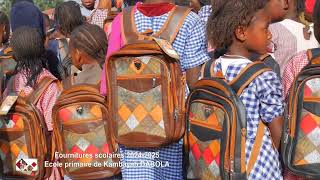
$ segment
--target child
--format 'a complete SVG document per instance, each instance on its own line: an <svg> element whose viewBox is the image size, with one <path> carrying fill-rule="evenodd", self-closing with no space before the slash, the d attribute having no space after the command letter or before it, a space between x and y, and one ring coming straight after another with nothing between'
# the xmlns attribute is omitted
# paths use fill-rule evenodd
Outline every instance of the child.
<svg viewBox="0 0 320 180"><path fill-rule="evenodd" d="M310 62L308 58L307 51L305 50L298 53L290 59L284 69L283 78L282 77L283 93L284 97L287 98L289 93L289 91L294 82L294 80L298 75L303 68ZM320 0L317 0L314 7L313 12L313 17L312 17L314 24L314 34L317 41L320 42ZM286 180L303 180L304 178L296 176L289 171L285 171L284 175Z"/></svg>
<svg viewBox="0 0 320 180"><path fill-rule="evenodd" d="M121 146L120 151L124 156L121 160L122 163L128 164L144 162L155 163L158 161L165 163L169 162L169 167L156 167L144 166L140 167L125 166L121 168L123 179L168 179L172 180L177 179L183 179L182 156L183 158L182 141L160 148L156 148L144 149L140 148L132 149ZM195 13L191 12L187 16L172 45L181 58L180 60L183 71L186 71L188 84L191 89L194 83L198 80L198 74L203 63L210 59L207 53L207 49L205 37L204 26L199 17ZM157 0L156 2L151 0L145 0L144 3L138 3L135 7L135 23L139 32L143 32L151 27L154 33L155 32L159 31L167 19L169 14L175 6L172 0ZM113 22L111 33L109 37L108 57L114 52L124 46L124 42L121 35L122 24L121 22L122 14L119 14ZM159 154L159 158L153 158L145 156L130 156L130 154L145 154L149 152ZM106 87L105 74L102 75L101 88L101 93L106 95Z"/></svg>
<svg viewBox="0 0 320 180"><path fill-rule="evenodd" d="M71 76L72 84L77 84L84 83L96 85L100 83L100 75L102 72L102 67L103 67L107 50L107 42L106 35L102 29L98 25L85 24L78 27L71 33L70 44L70 53L72 60L72 64L81 71Z"/></svg>
<svg viewBox="0 0 320 180"><path fill-rule="evenodd" d="M64 79L70 75L71 67L71 60L68 54L69 54L68 39L70 36L72 31L77 27L85 23L85 20L81 14L80 8L78 4L76 2L72 1L67 1L69 2L64 2L56 7L54 16L56 24L56 28L57 34L61 35L60 36L50 42L52 50L56 53L59 60L62 65L62 66L59 70L60 74L61 72L62 79Z"/></svg>
<svg viewBox="0 0 320 180"><path fill-rule="evenodd" d="M56 78L45 68L46 60L44 57L45 51L43 39L41 35L36 28L26 27L20 27L14 31L11 41L11 46L13 50L13 54L17 63L16 70L16 74L13 76L14 80L14 89L17 93L21 91L21 95L27 96L33 91L35 86L45 77ZM58 84L54 82L48 86L48 88L40 97L36 105L40 112L43 116L49 132L53 130L52 123L52 119L51 115L53 106L60 92ZM60 180L60 176L57 169L54 168L51 175L50 179ZM8 93L8 86L4 94L6 96Z"/></svg>
<svg viewBox="0 0 320 180"><path fill-rule="evenodd" d="M284 69L283 77L282 81L283 87L284 97L288 97L287 96L295 78L296 77L297 77L300 72L309 62L308 56L306 50L305 50L298 53L289 60L288 63ZM313 14L314 30L315 37L319 43L320 41L320 1L318 0L317 0L315 5Z"/></svg>
<svg viewBox="0 0 320 180"><path fill-rule="evenodd" d="M253 63L249 59L251 53L263 54L267 52L267 48L271 35L268 26L270 21L269 16L264 9L267 1L263 0L248 0L244 1L234 0L215 0L213 3L213 12L208 21L207 34L209 41L217 46L217 48L224 48L227 50L225 54L216 60L215 72L221 71L228 82L232 81L248 64ZM246 161L247 165L250 156L254 141L256 137L257 128L260 121L263 121L268 127L265 131L262 144L257 161L256 161L252 171L248 173L248 179L256 180L277 179L282 179L281 170L281 164L279 160L279 154L277 150L274 146L279 147L281 134L282 121L282 117L284 109L282 95L282 89L280 81L275 73L271 71L267 71L254 79L243 92L240 96L240 99L246 107L247 121Z"/></svg>
<svg viewBox="0 0 320 180"><path fill-rule="evenodd" d="M95 4L96 0L81 0L80 8L81 10L82 15L86 17L90 17L92 12L93 12L94 8L95 8Z"/></svg>
<svg viewBox="0 0 320 180"><path fill-rule="evenodd" d="M316 40L312 29L310 29L300 22L299 15L305 11L305 0L290 0L289 3L289 9L285 19L279 23L275 23L270 26L270 30L273 36L271 40L275 43L274 52L275 60L279 63L282 76L284 68L288 61L292 56L298 52L312 48L319 47L319 43Z"/></svg>

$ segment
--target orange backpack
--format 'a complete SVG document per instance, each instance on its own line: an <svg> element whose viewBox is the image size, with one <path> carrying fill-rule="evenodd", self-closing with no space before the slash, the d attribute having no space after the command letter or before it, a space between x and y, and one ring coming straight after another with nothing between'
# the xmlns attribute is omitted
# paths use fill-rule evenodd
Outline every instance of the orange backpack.
<svg viewBox="0 0 320 180"><path fill-rule="evenodd" d="M28 97L23 97L19 96L16 102L10 110L8 114L0 116L0 172L0 179L5 179L9 178L13 179L17 179L21 178L26 179L36 179L40 180L51 175L51 169L44 167L46 161L50 161L51 135L47 130L44 118L36 107L36 104L43 93L51 83L56 80L49 77L44 77L34 90ZM14 75L9 82L9 92L13 92Z"/></svg>
<svg viewBox="0 0 320 180"><path fill-rule="evenodd" d="M59 160L62 164L62 172L72 179L81 179L85 180L90 179L100 179L114 176L120 172L120 168L114 165L119 162L119 157L115 157L118 150L118 146L112 137L112 129L111 125L108 121L109 117L109 113L106 104L106 99L100 93L96 85L86 84L80 84L74 85L68 77L63 83L65 88L58 99L53 109L54 138L53 136L54 148L56 154L69 154L71 157L64 157ZM77 164L82 164L82 167L74 166ZM52 160L57 159L53 156L52 156Z"/></svg>
<svg viewBox="0 0 320 180"><path fill-rule="evenodd" d="M177 141L182 137L185 130L185 95L186 81L185 74L182 72L179 60L171 57L167 53L174 51L170 45L174 40L185 19L189 13L191 9L182 7L176 6L171 12L163 27L159 32L152 34L151 30L145 33L138 33L135 27L133 6L124 10L122 23L124 39L126 45L110 57L106 64L108 88L108 104L111 116L111 123L113 126L114 137L118 143L127 147L158 147L170 144ZM158 38L156 43L155 37Z"/></svg>

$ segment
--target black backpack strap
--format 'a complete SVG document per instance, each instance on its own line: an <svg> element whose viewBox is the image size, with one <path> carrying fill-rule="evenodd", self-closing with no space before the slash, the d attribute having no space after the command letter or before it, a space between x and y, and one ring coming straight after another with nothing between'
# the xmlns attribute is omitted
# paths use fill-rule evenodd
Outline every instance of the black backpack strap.
<svg viewBox="0 0 320 180"><path fill-rule="evenodd" d="M211 70L215 63L215 59L212 59L208 61L204 64L203 65L201 71L201 78L208 78L213 77L212 71Z"/></svg>
<svg viewBox="0 0 320 180"><path fill-rule="evenodd" d="M242 71L238 76L229 83L230 85L237 94L239 96L248 85L258 76L267 71L272 71L271 69L266 66L263 62L256 61L256 62L250 64L245 68Z"/></svg>

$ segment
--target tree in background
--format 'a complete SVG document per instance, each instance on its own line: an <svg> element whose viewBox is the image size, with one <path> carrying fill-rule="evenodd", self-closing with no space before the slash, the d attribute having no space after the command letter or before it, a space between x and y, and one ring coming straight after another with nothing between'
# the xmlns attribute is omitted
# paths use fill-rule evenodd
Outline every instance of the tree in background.
<svg viewBox="0 0 320 180"><path fill-rule="evenodd" d="M45 10L53 8L55 8L57 4L63 2L63 0L33 0L33 1L42 11ZM4 13L9 14L11 7L12 0L0 0L0 7L1 11L6 12Z"/></svg>

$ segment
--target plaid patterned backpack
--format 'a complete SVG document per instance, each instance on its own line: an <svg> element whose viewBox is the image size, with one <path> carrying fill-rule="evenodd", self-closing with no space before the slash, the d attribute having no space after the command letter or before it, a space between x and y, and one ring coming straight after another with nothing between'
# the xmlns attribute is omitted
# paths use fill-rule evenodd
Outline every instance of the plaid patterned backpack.
<svg viewBox="0 0 320 180"><path fill-rule="evenodd" d="M108 105L110 109L111 119L114 129L113 133L118 143L127 147L147 147L152 148L167 145L177 141L182 137L185 129L185 96L186 80L185 75L181 69L180 63L171 45L179 31L179 30L191 9L182 7L176 6L171 12L163 27L159 32L154 33L150 30L143 33L138 33L135 26L134 17L135 8L131 7L123 11L123 23L122 27L126 27L123 31L124 39L126 46L111 56L106 65L108 89Z"/></svg>
<svg viewBox="0 0 320 180"><path fill-rule="evenodd" d="M245 151L246 137L246 110L242 102L239 98L242 92L256 77L265 72L270 70L264 63L259 61L249 64L234 80L229 83L225 82L222 72L214 73L215 60L209 60L202 68L202 79L196 83L194 90L190 94L187 101L187 124L188 130L185 137L186 159L188 170L188 178L203 179L246 179L246 175L252 170L256 160L260 151L263 136L266 125L260 121L254 145L247 168L246 165Z"/></svg>
<svg viewBox="0 0 320 180"><path fill-rule="evenodd" d="M70 80L67 79L63 81L64 86L64 90L58 99L53 109L53 115L54 133L53 142L55 153L64 154L68 154L73 156L62 158L59 160L63 165L62 170L64 174L73 179L101 179L114 176L120 172L119 167L112 166L112 163L118 163L119 159L110 155L117 153L118 147L111 135L112 127L108 121L109 117L109 113L106 104L107 104L105 98L100 93L96 85L82 84L73 85L72 81L70 82L64 82ZM69 163L77 164L78 163L87 164L83 167L71 166L64 166ZM101 167L94 164L101 164ZM56 158L52 157L52 161Z"/></svg>
<svg viewBox="0 0 320 180"><path fill-rule="evenodd" d="M284 132L281 143L282 158L283 158L285 166L296 175L303 176L307 178L320 179L320 70L320 49L312 49L308 51L308 57L310 61L309 65L303 68L299 74L295 79L288 96L287 101L288 102L284 128Z"/></svg>
<svg viewBox="0 0 320 180"><path fill-rule="evenodd" d="M27 97L18 96L16 102L10 98L12 103L15 103L11 108L7 101L8 97L13 97L13 94L10 94L2 103L1 109L0 122L0 179L43 179L51 174L50 168L44 168L44 161L50 161L51 135L47 130L43 117L35 105L43 93L51 83L56 80L45 76L38 84L32 93ZM13 85L14 87L14 76L9 80L8 87L10 93L14 92ZM2 114L8 110L10 112Z"/></svg>

